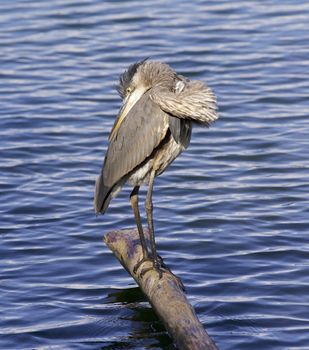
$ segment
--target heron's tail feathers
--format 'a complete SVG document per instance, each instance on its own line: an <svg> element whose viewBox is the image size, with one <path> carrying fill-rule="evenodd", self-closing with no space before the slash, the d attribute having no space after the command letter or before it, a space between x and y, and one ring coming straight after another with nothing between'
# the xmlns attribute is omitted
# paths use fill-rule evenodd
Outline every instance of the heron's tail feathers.
<svg viewBox="0 0 309 350"><path fill-rule="evenodd" d="M112 198L111 193L111 188L104 185L103 177L102 174L97 178L95 186L94 204L94 207L96 214L104 213L108 207L111 199Z"/></svg>

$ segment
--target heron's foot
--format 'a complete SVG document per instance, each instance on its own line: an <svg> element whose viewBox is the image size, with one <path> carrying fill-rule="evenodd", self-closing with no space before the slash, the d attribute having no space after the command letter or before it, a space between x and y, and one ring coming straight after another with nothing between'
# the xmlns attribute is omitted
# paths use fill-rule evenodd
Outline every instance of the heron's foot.
<svg viewBox="0 0 309 350"><path fill-rule="evenodd" d="M152 258L147 255L148 256L143 256L143 258L135 265L133 269L133 273L136 274L138 270L143 263L148 261L152 263L154 263L154 262L153 258ZM159 266L163 266L161 267L168 269L166 265L164 263L162 257L158 255L157 257ZM154 268L152 267L148 267L150 268L146 268L147 271L146 272ZM143 269L142 271L143 272L145 269ZM141 275L142 276L144 273L141 274Z"/></svg>
<svg viewBox="0 0 309 350"><path fill-rule="evenodd" d="M136 274L138 270L143 263L147 261L152 262L153 262L153 259L147 256L145 256L134 266L133 271L133 273Z"/></svg>
<svg viewBox="0 0 309 350"><path fill-rule="evenodd" d="M179 277L174 274L164 262L162 258L158 255L156 260L151 259L153 258L147 257L143 257L142 260L137 263L134 267L133 272L136 273L142 264L147 261L152 262L152 266L145 268L144 267L140 273L140 277L142 278L148 271L155 270L159 275L159 279L161 279L163 275L163 273L169 273L179 288L185 291L185 289L184 285Z"/></svg>
<svg viewBox="0 0 309 350"><path fill-rule="evenodd" d="M153 270L157 271L159 275L159 279L161 279L164 272L165 273L169 273L173 279L174 281L181 290L185 292L185 288L183 283L181 279L170 270L168 266L164 263L163 259L158 255L156 260L155 261L151 260L153 262L153 266L152 267L148 267L142 270L140 274L141 278L142 277L149 271Z"/></svg>
<svg viewBox="0 0 309 350"><path fill-rule="evenodd" d="M141 271L140 276L143 277L148 271L155 270L159 275L159 279L161 279L164 271L165 272L168 271L168 270L163 262L163 259L159 256L158 255L157 259L151 259L152 264L153 262L152 266L145 268Z"/></svg>

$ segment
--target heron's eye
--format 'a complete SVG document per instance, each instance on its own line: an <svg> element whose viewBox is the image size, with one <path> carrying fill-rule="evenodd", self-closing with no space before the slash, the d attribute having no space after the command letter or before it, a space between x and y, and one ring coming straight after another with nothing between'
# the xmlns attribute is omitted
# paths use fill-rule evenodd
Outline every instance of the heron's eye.
<svg viewBox="0 0 309 350"><path fill-rule="evenodd" d="M126 93L127 95L131 93L132 92L132 88L130 87L129 87L126 89Z"/></svg>

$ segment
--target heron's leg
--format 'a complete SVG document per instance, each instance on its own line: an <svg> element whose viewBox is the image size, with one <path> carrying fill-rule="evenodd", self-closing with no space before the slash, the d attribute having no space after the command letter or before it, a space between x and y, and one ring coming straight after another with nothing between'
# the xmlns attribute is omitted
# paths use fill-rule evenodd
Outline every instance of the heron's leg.
<svg viewBox="0 0 309 350"><path fill-rule="evenodd" d="M132 206L139 235L142 248L143 256L142 260L137 264L135 265L134 270L135 274L137 270L141 264L145 261L150 260L147 248L146 240L144 235L138 204L138 198L139 186L135 186L132 191L130 195L130 199L131 205Z"/></svg>
<svg viewBox="0 0 309 350"><path fill-rule="evenodd" d="M158 256L156 249L155 238L154 233L153 214L153 210L152 195L154 182L155 174L155 169L153 169L150 175L148 192L147 193L145 206L146 212L149 231L150 240L151 248L152 255L154 268L159 272L161 278L162 274L161 267L161 263L162 259Z"/></svg>
<svg viewBox="0 0 309 350"><path fill-rule="evenodd" d="M149 186L146 198L145 208L146 210L147 219L149 231L151 248L153 261L153 267L159 274L160 279L164 271L170 273L174 277L175 281L184 292L185 290L184 286L180 278L173 274L169 268L165 265L162 258L157 254L155 240L154 232L153 215L153 209L152 196L155 174L155 170L153 170L150 175ZM142 270L140 275L142 276L148 271L153 268L146 268Z"/></svg>

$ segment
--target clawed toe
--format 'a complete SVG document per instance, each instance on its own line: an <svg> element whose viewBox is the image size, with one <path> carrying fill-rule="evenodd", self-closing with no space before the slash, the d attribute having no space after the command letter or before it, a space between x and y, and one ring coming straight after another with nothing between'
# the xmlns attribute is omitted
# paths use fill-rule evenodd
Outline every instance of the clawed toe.
<svg viewBox="0 0 309 350"><path fill-rule="evenodd" d="M165 273L165 269L163 267L159 266L157 266L154 264L153 266L145 268L141 271L140 276L143 277L148 271L155 270L159 275L159 279L161 279L163 274L164 271Z"/></svg>
<svg viewBox="0 0 309 350"><path fill-rule="evenodd" d="M138 270L143 263L147 261L152 262L154 261L150 258L148 257L144 257L134 266L133 270L134 274L136 274Z"/></svg>
<svg viewBox="0 0 309 350"><path fill-rule="evenodd" d="M136 274L138 270L144 262L148 261L152 263L152 265L144 268L141 270L140 275L141 279L147 272L154 270L159 274L159 279L161 279L163 275L164 272L167 273L171 274L175 282L178 286L178 287L184 291L185 291L185 288L180 278L171 272L171 271L168 267L163 261L163 260L159 255L156 260L151 259L153 258L148 257L144 257L134 266L133 271Z"/></svg>
<svg viewBox="0 0 309 350"><path fill-rule="evenodd" d="M169 270L163 262L163 260L159 255L155 260L151 260L152 262L152 266L142 269L140 276L143 277L148 271L155 270L159 275L159 279L161 279L163 274L163 272L169 271Z"/></svg>
<svg viewBox="0 0 309 350"><path fill-rule="evenodd" d="M149 271L154 270L158 272L160 280L162 277L163 272L168 271L170 271L169 270L164 263L162 258L159 255L154 261L152 258L148 257L144 257L135 265L133 269L133 272L135 275L143 263L148 261L152 263L152 266L147 267L143 268L141 272L140 273L140 277L142 277Z"/></svg>

